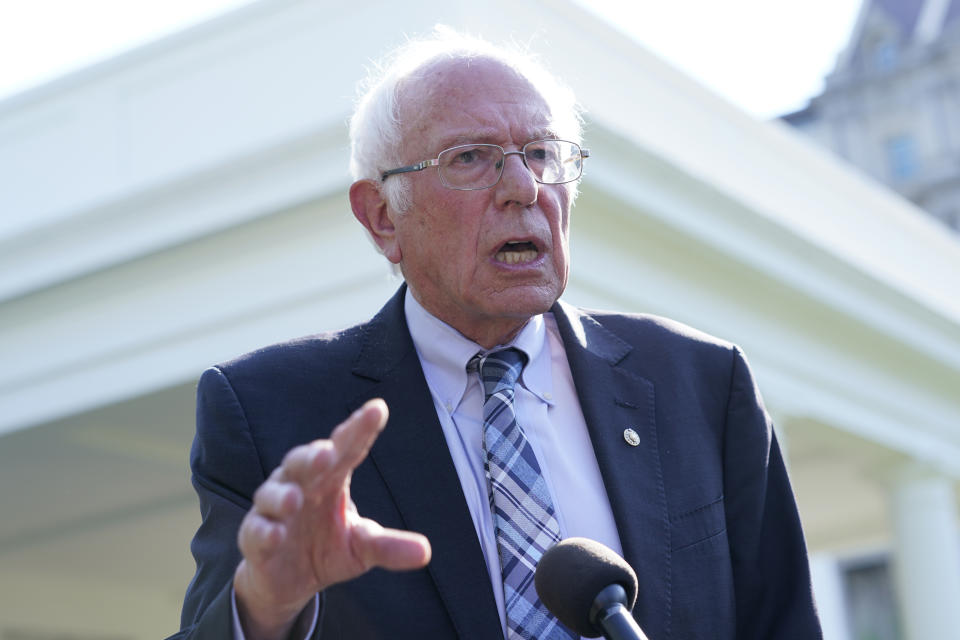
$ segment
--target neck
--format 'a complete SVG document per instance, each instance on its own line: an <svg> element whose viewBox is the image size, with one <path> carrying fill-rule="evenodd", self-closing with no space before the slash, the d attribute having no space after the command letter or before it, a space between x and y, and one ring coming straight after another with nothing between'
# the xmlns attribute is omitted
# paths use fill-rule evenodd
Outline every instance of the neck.
<svg viewBox="0 0 960 640"><path fill-rule="evenodd" d="M506 344L513 340L526 325L530 318L527 318L507 326L499 327L488 325L481 327L479 332L471 332L463 330L455 325L451 325L463 335L487 350L497 346Z"/></svg>
<svg viewBox="0 0 960 640"><path fill-rule="evenodd" d="M435 308L434 305L426 304L411 287L410 292L420 305L433 316L451 327L468 339L486 349L506 344L513 340L527 324L532 316L521 315L515 316L489 316L476 314L458 313L459 309L448 310Z"/></svg>

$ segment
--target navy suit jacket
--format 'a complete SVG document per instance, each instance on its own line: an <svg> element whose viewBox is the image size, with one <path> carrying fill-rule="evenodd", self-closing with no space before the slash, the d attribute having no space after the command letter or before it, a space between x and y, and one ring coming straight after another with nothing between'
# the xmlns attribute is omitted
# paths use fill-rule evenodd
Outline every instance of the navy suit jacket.
<svg viewBox="0 0 960 640"><path fill-rule="evenodd" d="M584 312L559 302L553 309L627 560L639 576L639 595L633 614L651 640L809 640L821 637L811 594L806 552L793 496L771 426L743 355L736 347L667 320L650 316ZM181 638L229 638L231 578L238 561L236 533L255 491L291 447L325 436L364 401L381 396L390 407L390 422L352 478L351 491L360 513L387 526L422 532L431 540L434 557L426 569L409 572L372 571L358 579L331 587L322 594L317 639L490 639L503 637L481 548L404 318L402 288L370 322L336 333L314 336L262 349L205 372L198 387L198 426L190 460L203 519L191 546L198 567L183 606ZM622 435L628 427L640 434L640 446L629 446Z"/></svg>

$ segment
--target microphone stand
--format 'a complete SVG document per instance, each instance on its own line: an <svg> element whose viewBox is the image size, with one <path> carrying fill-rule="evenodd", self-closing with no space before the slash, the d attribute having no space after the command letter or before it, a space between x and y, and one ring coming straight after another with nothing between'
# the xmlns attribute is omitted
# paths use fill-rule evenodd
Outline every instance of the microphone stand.
<svg viewBox="0 0 960 640"><path fill-rule="evenodd" d="M596 597L590 611L589 618L596 628L602 630L604 637L608 640L649 640L634 620L626 606L628 599L624 589L619 583L614 583L603 589Z"/></svg>

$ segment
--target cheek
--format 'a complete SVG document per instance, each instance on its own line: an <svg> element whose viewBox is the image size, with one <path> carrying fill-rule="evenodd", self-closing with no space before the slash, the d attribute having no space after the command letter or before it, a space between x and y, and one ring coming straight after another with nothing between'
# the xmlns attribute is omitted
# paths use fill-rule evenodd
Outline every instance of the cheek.
<svg viewBox="0 0 960 640"><path fill-rule="evenodd" d="M569 236L570 214L570 208L569 204L570 200L568 192L565 190L557 194L557 198L552 204L554 213L553 218L556 222L555 232L557 235L556 242L561 243L566 246Z"/></svg>
<svg viewBox="0 0 960 640"><path fill-rule="evenodd" d="M434 202L436 206L423 210L414 230L417 236L415 240L422 256L428 256L432 267L442 279L456 276L471 269L477 256L479 216L469 216L468 207L454 198L437 198Z"/></svg>

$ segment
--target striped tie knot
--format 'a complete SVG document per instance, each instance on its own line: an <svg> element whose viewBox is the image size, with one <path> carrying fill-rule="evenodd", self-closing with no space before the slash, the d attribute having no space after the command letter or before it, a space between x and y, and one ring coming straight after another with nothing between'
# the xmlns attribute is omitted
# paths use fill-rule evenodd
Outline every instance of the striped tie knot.
<svg viewBox="0 0 960 640"><path fill-rule="evenodd" d="M483 386L486 400L498 393L512 393L526 363L527 357L525 353L515 348L508 348L482 356L476 356L478 369Z"/></svg>

